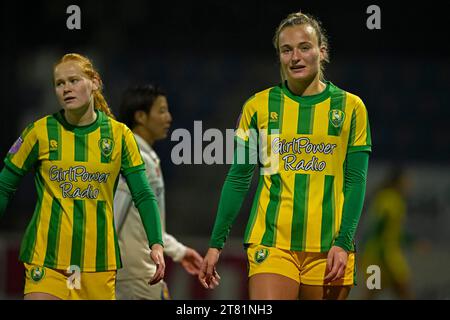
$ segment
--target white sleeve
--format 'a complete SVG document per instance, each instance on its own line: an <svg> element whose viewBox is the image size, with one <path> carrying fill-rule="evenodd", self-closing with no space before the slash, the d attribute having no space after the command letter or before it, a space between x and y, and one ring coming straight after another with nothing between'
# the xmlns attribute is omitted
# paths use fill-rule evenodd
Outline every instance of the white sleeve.
<svg viewBox="0 0 450 320"><path fill-rule="evenodd" d="M114 218L116 230L118 233L123 225L123 224L128 213L129 209L132 204L132 197L128 188L122 177L119 178L123 181L120 181L114 198Z"/></svg>
<svg viewBox="0 0 450 320"><path fill-rule="evenodd" d="M169 234L164 232L163 235L164 249L164 253L170 256L173 260L173 261L178 262L183 259L186 253L186 248L183 244L176 240L176 238Z"/></svg>

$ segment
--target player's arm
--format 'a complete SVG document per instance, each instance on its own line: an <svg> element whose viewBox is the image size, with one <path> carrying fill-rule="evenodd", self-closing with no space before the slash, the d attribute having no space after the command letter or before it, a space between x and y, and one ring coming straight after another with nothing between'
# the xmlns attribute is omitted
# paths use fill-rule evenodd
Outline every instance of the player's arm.
<svg viewBox="0 0 450 320"><path fill-rule="evenodd" d="M12 170L8 166L4 166L0 173L0 218L1 218L9 202L15 193L19 184L21 180L22 176Z"/></svg>
<svg viewBox="0 0 450 320"><path fill-rule="evenodd" d="M163 244L161 228L160 216L156 198L148 183L143 165L141 170L137 170L125 175L125 179L130 190L133 201L139 213L146 233L151 251L151 257L157 267L156 272L148 284L154 285L162 279L163 279L165 270L165 263L163 255Z"/></svg>
<svg viewBox="0 0 450 320"><path fill-rule="evenodd" d="M220 200L211 238L208 251L204 258L199 275L199 281L204 287L212 289L219 285L220 277L215 268L219 258L220 252L224 245L229 234L231 227L235 220L241 208L243 201L249 190L253 174L256 164L251 164L248 160L241 164L237 161L238 153L236 149L243 146L248 151L250 148L247 142L243 141L239 138L236 138L236 144L233 164L229 170L222 189Z"/></svg>
<svg viewBox="0 0 450 320"><path fill-rule="evenodd" d="M327 274L325 278L326 281L333 281L341 278L344 274L345 267L347 263L348 251L354 251L354 236L360 217L363 206L366 187L366 181L369 157L372 145L370 129L367 110L362 100L358 98L352 111L348 145L344 171L344 200L340 230L333 246L328 253L327 260Z"/></svg>
<svg viewBox="0 0 450 320"><path fill-rule="evenodd" d="M342 220L338 236L335 241L327 256L327 273L324 280L330 282L340 279L344 274L345 268L347 264L348 252L354 250L354 236L360 217L363 206L366 187L366 180L369 156L369 152L363 151L347 154L346 162L344 188L344 202L342 216Z"/></svg>
<svg viewBox="0 0 450 320"><path fill-rule="evenodd" d="M344 200L341 225L338 236L334 244L340 247L347 251L354 251L353 244L355 231L358 224L363 206L366 187L366 183L369 155L372 149L372 145L370 129L367 110L362 100L358 98L352 113L350 130L349 135L349 141L345 163L344 172Z"/></svg>
<svg viewBox="0 0 450 320"><path fill-rule="evenodd" d="M164 276L165 265L163 253L163 246L161 226L160 215L156 198L147 180L145 173L145 167L136 141L131 131L128 127L124 126L124 133L122 137L122 150L121 173L125 178L134 203L139 213L148 239L151 250L151 258L158 267L153 277L150 281L150 284L154 284L160 281Z"/></svg>
<svg viewBox="0 0 450 320"><path fill-rule="evenodd" d="M150 247L154 244L158 244L163 245L160 216L159 214L159 210L156 198L147 180L143 166L142 169L134 171L124 176L131 194L132 199L140 215L149 243Z"/></svg>
<svg viewBox="0 0 450 320"><path fill-rule="evenodd" d="M253 104L253 96L245 103L241 114L239 118L236 133L233 163L230 168L222 188L218 209L212 233L209 244L209 248L203 260L200 272L198 277L201 284L206 288L214 289L219 283L220 277L215 268L219 258L220 252L223 247L228 236L231 228L241 208L243 201L249 190L254 170L256 166L251 160L258 152L257 144L258 138L257 111ZM241 158L244 153L244 159Z"/></svg>
<svg viewBox="0 0 450 320"><path fill-rule="evenodd" d="M357 225L358 225L364 202L369 156L369 152L359 151L347 155L345 172L344 191L344 201L341 226L334 245L338 246L347 251L351 251L354 250L353 243L355 233Z"/></svg>
<svg viewBox="0 0 450 320"><path fill-rule="evenodd" d="M7 155L4 160L5 165L0 174L0 217L2 216L10 200L14 194L19 184L22 177L32 168L33 168L38 160L39 154L39 142L35 130L34 123L32 123L23 130L20 136L9 150Z"/></svg>
<svg viewBox="0 0 450 320"><path fill-rule="evenodd" d="M244 163L239 163L238 158L238 148L244 148L249 155L250 149L249 142L244 141L237 136L234 156L234 160L229 170L222 188L218 209L209 245L210 248L222 249L230 232L232 224L233 224L239 212L243 202L247 194L251 184L253 174L256 164L249 163L249 157L246 158Z"/></svg>

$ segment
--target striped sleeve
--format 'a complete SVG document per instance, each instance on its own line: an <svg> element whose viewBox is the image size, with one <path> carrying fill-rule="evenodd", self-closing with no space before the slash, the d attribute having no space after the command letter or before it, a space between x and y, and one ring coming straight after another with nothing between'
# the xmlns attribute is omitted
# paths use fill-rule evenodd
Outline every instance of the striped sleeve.
<svg viewBox="0 0 450 320"><path fill-rule="evenodd" d="M16 141L9 150L7 155L4 161L7 166L13 171L18 174L22 176L32 168L37 161L39 156L39 142L37 137L36 130L33 122L25 129Z"/></svg>
<svg viewBox="0 0 450 320"><path fill-rule="evenodd" d="M133 134L129 128L124 125L125 130L122 138L122 154L121 173L125 176L133 172L140 170L145 170L145 165L142 158L138 145Z"/></svg>
<svg viewBox="0 0 450 320"><path fill-rule="evenodd" d="M350 153L360 151L372 151L372 144L370 128L367 109L361 99L358 99L355 107L353 110L351 118L351 123L347 153Z"/></svg>
<svg viewBox="0 0 450 320"><path fill-rule="evenodd" d="M239 117L237 125L236 136L245 141L248 141L252 130L257 130L257 126L256 115L257 115L256 110L254 106L254 96L251 96L245 103Z"/></svg>

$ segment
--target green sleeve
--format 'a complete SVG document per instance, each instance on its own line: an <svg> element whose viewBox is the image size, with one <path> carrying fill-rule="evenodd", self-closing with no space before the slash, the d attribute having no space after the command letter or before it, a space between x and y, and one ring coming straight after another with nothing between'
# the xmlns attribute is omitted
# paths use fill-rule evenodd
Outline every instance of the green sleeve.
<svg viewBox="0 0 450 320"><path fill-rule="evenodd" d="M158 243L163 245L161 226L160 215L156 198L149 184L145 175L145 168L144 170L134 171L126 175L125 178L131 194L134 203L140 215L149 243L150 248L154 244Z"/></svg>
<svg viewBox="0 0 450 320"><path fill-rule="evenodd" d="M2 217L5 210L10 200L16 191L22 177L22 176L16 173L7 166L3 166L5 167L0 171L0 218Z"/></svg>
<svg viewBox="0 0 450 320"><path fill-rule="evenodd" d="M248 152L248 142L244 142L240 139L236 139L236 145L233 162L225 180L222 190L212 234L209 245L209 247L222 249L230 232L231 227L235 220L241 208L243 201L247 194L250 187L252 178L256 163L252 164L247 152L245 159L242 164L239 164L237 151L240 147L244 147Z"/></svg>
<svg viewBox="0 0 450 320"><path fill-rule="evenodd" d="M358 225L364 201L366 186L366 181L369 157L369 152L360 151L347 154L344 176L344 201L341 226L338 236L334 244L348 251L354 251L354 237L357 225Z"/></svg>

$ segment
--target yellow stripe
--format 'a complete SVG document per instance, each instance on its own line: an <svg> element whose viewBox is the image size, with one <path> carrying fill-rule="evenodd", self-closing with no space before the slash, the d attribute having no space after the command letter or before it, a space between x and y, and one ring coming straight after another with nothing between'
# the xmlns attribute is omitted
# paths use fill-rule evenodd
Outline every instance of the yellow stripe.
<svg viewBox="0 0 450 320"><path fill-rule="evenodd" d="M107 202L106 205L106 215L107 237L107 260L106 262L108 266L111 265L116 265L116 256L114 242L114 231L112 225L113 222L112 217L113 215L111 206L111 202Z"/></svg>
<svg viewBox="0 0 450 320"><path fill-rule="evenodd" d="M72 226L73 224L73 199L65 198L61 198L61 206L63 210L62 212L59 245L58 258L57 262L58 266L69 266L71 257L72 236L73 230Z"/></svg>
<svg viewBox="0 0 450 320"><path fill-rule="evenodd" d="M357 146L366 145L367 135L367 117L365 108L361 105L359 105L356 110L356 137L355 141L354 146Z"/></svg>
<svg viewBox="0 0 450 320"><path fill-rule="evenodd" d="M310 252L320 252L321 234L322 212L322 205L324 185L324 174L310 174L310 180L308 202L308 216L307 220L306 241L306 246L305 251Z"/></svg>
<svg viewBox="0 0 450 320"><path fill-rule="evenodd" d="M330 99L328 99L320 103L316 104L314 116L313 132L313 136L326 137L328 134L329 110L330 112Z"/></svg>
<svg viewBox="0 0 450 320"><path fill-rule="evenodd" d="M279 211L278 219L277 223L276 246L287 248L291 248L291 234L293 214L293 203L295 180L295 173L292 171L284 171L284 161L280 158L280 173L282 176L282 184L283 182L281 197L281 205ZM284 96L284 103L282 135L281 139L287 139L287 141L291 141L297 134L299 104L286 96Z"/></svg>
<svg viewBox="0 0 450 320"><path fill-rule="evenodd" d="M90 201L85 201L85 207L86 211L85 220L85 224L86 228L85 233L84 250L83 269L88 270L95 270L96 264L96 259L97 237L97 218L96 214L97 208L97 201L92 200Z"/></svg>
<svg viewBox="0 0 450 320"><path fill-rule="evenodd" d="M36 135L32 132L30 132L25 138L16 154L14 154L11 158L11 162L18 167L22 169L25 162L32 149L36 142ZM35 128L31 129L35 131Z"/></svg>
<svg viewBox="0 0 450 320"><path fill-rule="evenodd" d="M62 129L61 132L61 140L62 144L61 157L62 162L59 163L73 163L74 159L74 155L75 149L74 145L75 143L75 136L72 132Z"/></svg>
<svg viewBox="0 0 450 320"><path fill-rule="evenodd" d="M248 242L255 243L260 243L266 229L265 218L266 220L266 212L269 201L271 183L270 176L264 176L264 185L262 189L257 211L257 215L255 223Z"/></svg>
<svg viewBox="0 0 450 320"><path fill-rule="evenodd" d="M121 146L122 142L123 129L115 121L111 121L111 129L114 139L115 144L111 155L111 161L113 161L119 157L119 160L121 156L122 144Z"/></svg>
<svg viewBox="0 0 450 320"><path fill-rule="evenodd" d="M295 174L282 172L282 182L281 205L279 210L278 219L276 225L277 226L276 235L276 241L275 246L280 247L287 248L291 248L291 236L293 213L293 200L295 181Z"/></svg>

